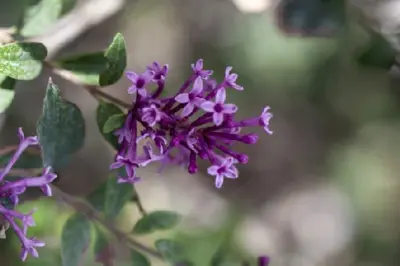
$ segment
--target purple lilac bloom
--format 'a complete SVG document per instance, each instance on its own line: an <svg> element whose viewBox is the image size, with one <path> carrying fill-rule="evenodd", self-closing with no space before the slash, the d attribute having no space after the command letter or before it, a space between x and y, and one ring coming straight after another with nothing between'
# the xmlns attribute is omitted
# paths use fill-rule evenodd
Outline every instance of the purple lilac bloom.
<svg viewBox="0 0 400 266"><path fill-rule="evenodd" d="M127 91L134 95L134 100L130 109L123 127L114 132L119 138L120 146L114 162L111 167L113 169L125 167L128 176L118 178L118 182L127 183L134 183L140 180L136 175L137 169L157 161L161 163L161 169L170 164L176 164L187 167L187 171L192 175L198 171L198 160L205 160L209 162L208 173L215 178L215 186L220 189L225 178L232 179L238 178L239 174L236 164L247 164L248 156L233 150L235 143L255 144L259 137L254 133L242 133L247 127L262 127L269 134L273 134L268 125L273 115L269 112L270 107L265 107L261 115L236 121L235 114L239 108L235 105L227 102L227 93L231 90L243 91L243 87L237 84L238 75L232 72L232 67L226 67L224 80L218 82L212 78L213 71L204 69L203 60L199 59L196 63L192 64L192 73L172 97L161 97L167 79L168 65L162 66L155 61L143 74L128 72L127 77L134 83ZM138 145L140 141L145 141L143 152L139 152ZM150 91L151 85L155 88Z"/></svg>
<svg viewBox="0 0 400 266"><path fill-rule="evenodd" d="M34 237L29 238L27 235L27 231L29 227L36 226L32 217L33 210L26 214L21 213L14 210L19 202L19 195L25 192L28 187L36 187L41 189L45 196L51 196L51 189L49 185L57 176L56 174L52 173L50 167L45 168L40 176L25 176L13 181L9 181L5 180L6 175L10 173L11 170L23 152L30 146L39 145L38 137L34 136L29 137L25 137L21 128L18 129L18 136L20 140L20 143L13 156L6 166L1 170L0 179L0 220L6 223L6 228L11 227L15 232L21 243L21 254L20 256L23 261L26 259L28 254L30 254L35 257L38 257L37 247L43 247L45 244ZM16 219L20 221L22 226L20 226L16 223Z"/></svg>

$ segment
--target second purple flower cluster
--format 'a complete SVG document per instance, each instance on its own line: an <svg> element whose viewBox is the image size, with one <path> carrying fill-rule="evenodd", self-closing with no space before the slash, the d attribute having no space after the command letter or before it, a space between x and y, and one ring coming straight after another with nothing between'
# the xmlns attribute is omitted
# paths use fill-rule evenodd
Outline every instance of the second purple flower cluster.
<svg viewBox="0 0 400 266"><path fill-rule="evenodd" d="M236 83L238 75L231 72L233 67L226 67L224 80L219 83L211 77L213 71L203 69L203 60L199 59L192 67L192 74L182 85L172 97L162 97L168 72L168 65L161 66L156 61L142 73L127 72L127 78L132 82L132 86L128 89L128 93L135 94L134 101L128 113L123 126L115 132L119 139L120 146L115 160L110 169L125 167L128 176L119 176L118 183L133 183L141 179L136 175L136 169L156 161L161 162L162 168L171 163L185 166L191 175L198 171L197 159L209 161L208 174L215 176L215 187L221 188L225 178L233 179L238 178L239 173L235 165L239 163L244 164L248 163L248 155L232 150L236 141L247 144L255 144L259 137L254 133L241 133L244 127L263 127L268 134L273 134L268 125L272 116L267 105L259 116L241 120L235 120L235 114L238 110L237 105L227 102L226 94L231 89L243 92L243 87ZM143 153L138 154L138 143L143 140L147 141L143 147ZM139 123L144 128L139 132ZM150 90L151 85L154 89Z"/></svg>

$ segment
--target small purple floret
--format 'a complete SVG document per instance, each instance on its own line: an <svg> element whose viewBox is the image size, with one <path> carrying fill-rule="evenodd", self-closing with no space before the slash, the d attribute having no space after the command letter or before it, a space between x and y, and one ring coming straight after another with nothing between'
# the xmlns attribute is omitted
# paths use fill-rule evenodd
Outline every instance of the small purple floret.
<svg viewBox="0 0 400 266"><path fill-rule="evenodd" d="M161 162L161 169L170 164L175 164L185 166L191 175L198 171L198 160L208 160L211 165L208 169L208 173L215 177L215 186L220 189L225 178L234 179L238 177L240 173L234 164L247 164L249 159L247 155L233 150L233 145L237 142L248 144L253 144L257 142L259 136L254 133L241 133L245 127L262 127L269 134L273 134L268 125L273 115L269 112L270 107L266 106L260 116L235 121L235 113L239 110L235 104L227 103L227 92L232 89L243 92L243 87L237 84L238 75L232 72L232 67L226 67L224 79L219 83L211 77L213 71L204 69L203 59L199 59L196 63L192 64L192 74L176 91L173 96L162 98L161 95L164 90L168 72L168 65L161 66L159 63L155 62L142 74L127 71L127 77L133 82L128 92L135 95L135 99L129 111L124 126L114 132L119 138L119 149L111 169L125 167L128 176L118 178L118 183L134 183L140 180L136 175L136 169L144 167L153 162ZM142 152L138 152L138 146L141 141L147 141ZM139 123L143 129L138 133ZM148 90L151 85L155 87L152 91Z"/></svg>
<svg viewBox="0 0 400 266"><path fill-rule="evenodd" d="M0 221L2 220L7 223L15 232L21 243L21 253L20 257L24 261L29 253L34 257L38 257L37 247L43 247L45 244L35 238L27 238L27 231L29 227L35 226L35 223L32 217L34 210L33 210L26 214L20 213L14 210L19 202L19 195L25 192L28 187L36 187L41 189L45 196L51 196L51 189L49 185L52 182L57 178L57 175L51 172L51 167L44 168L42 174L39 176L25 176L13 181L9 181L5 180L6 175L10 173L11 170L23 152L30 146L39 145L39 139L35 136L29 137L25 137L21 128L18 129L18 136L20 140L20 143L13 156L6 166L2 170L0 176ZM22 228L14 221L19 219L22 224Z"/></svg>

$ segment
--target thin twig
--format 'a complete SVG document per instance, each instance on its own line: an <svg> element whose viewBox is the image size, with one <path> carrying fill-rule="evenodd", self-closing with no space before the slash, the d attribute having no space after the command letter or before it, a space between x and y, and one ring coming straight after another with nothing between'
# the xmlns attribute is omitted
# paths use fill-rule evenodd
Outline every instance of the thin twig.
<svg viewBox="0 0 400 266"><path fill-rule="evenodd" d="M142 215L143 216L147 215L147 211L144 208L140 198L137 191L133 185L134 195L135 193L135 195L133 199L139 211Z"/></svg>
<svg viewBox="0 0 400 266"><path fill-rule="evenodd" d="M42 169L40 168L32 168L28 169L12 169L9 171L9 175L12 175L26 177L34 175L37 175L41 173L42 171ZM0 168L0 172L3 172L4 170L4 168Z"/></svg>

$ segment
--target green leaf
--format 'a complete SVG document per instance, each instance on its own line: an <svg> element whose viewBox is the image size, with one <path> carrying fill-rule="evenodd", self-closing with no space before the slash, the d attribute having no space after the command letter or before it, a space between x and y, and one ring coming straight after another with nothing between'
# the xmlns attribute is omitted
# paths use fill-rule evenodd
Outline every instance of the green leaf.
<svg viewBox="0 0 400 266"><path fill-rule="evenodd" d="M134 192L133 188L131 184L118 184L116 180L116 174L114 171L104 183L103 183L94 191L87 197L88 200L96 210L105 212L106 218L115 218L119 213L126 203L134 196ZM122 175L126 175L125 169L121 168L118 172Z"/></svg>
<svg viewBox="0 0 400 266"><path fill-rule="evenodd" d="M124 114L117 114L112 116L105 122L102 132L107 134L113 132L113 131L122 127L126 118L126 115Z"/></svg>
<svg viewBox="0 0 400 266"><path fill-rule="evenodd" d="M51 166L56 169L62 167L68 163L70 156L81 148L84 144L85 132L85 123L81 112L76 105L63 99L59 89L50 79L47 87L46 94L44 99L42 115L38 121L37 126L37 132L42 149L43 162L45 166Z"/></svg>
<svg viewBox="0 0 400 266"><path fill-rule="evenodd" d="M9 107L12 102L14 98L15 93L14 90L13 91L16 81L16 80L9 77L0 75L0 113L2 113Z"/></svg>
<svg viewBox="0 0 400 266"><path fill-rule="evenodd" d="M111 265L114 260L114 255L112 246L106 233L98 226L95 227L96 235L96 241L94 247L95 261L103 264L104 265Z"/></svg>
<svg viewBox="0 0 400 266"><path fill-rule="evenodd" d="M151 264L148 258L141 253L135 250L132 250L131 253L131 259L132 263L131 266L150 266Z"/></svg>
<svg viewBox="0 0 400 266"><path fill-rule="evenodd" d="M172 228L178 224L181 220L181 216L175 212L169 211L155 211L146 215L139 220L134 227L133 233L138 234L149 234L154 232L158 230L167 230Z"/></svg>
<svg viewBox="0 0 400 266"><path fill-rule="evenodd" d="M117 82L123 74L126 67L127 61L126 50L124 38L121 33L117 33L114 38L112 42L105 52L105 56L107 60L108 64L107 68L100 76L99 82L101 86L105 86L113 84Z"/></svg>
<svg viewBox="0 0 400 266"><path fill-rule="evenodd" d="M58 19L61 16L63 8L63 0L41 0L36 2L34 5L27 6L24 14L22 27L20 30L21 35L25 37L30 37L39 35L43 33L49 29Z"/></svg>
<svg viewBox="0 0 400 266"><path fill-rule="evenodd" d="M359 64L367 66L386 69L390 69L395 62L396 52L392 47L383 37L378 34L373 33L371 42L369 44L367 49L359 56L358 60Z"/></svg>
<svg viewBox="0 0 400 266"><path fill-rule="evenodd" d="M63 266L78 266L83 253L88 247L90 243L91 235L91 225L89 221L84 215L80 214L74 214L67 220L62 230L61 243L61 257Z"/></svg>
<svg viewBox="0 0 400 266"><path fill-rule="evenodd" d="M106 194L105 209L105 214L107 219L112 219L116 217L124 206L134 195L133 188L132 184L124 183L117 183L117 179L113 178L116 175L114 174L109 178L108 182ZM119 174L124 175L125 177L126 173L125 168L119 169Z"/></svg>
<svg viewBox="0 0 400 266"><path fill-rule="evenodd" d="M95 53L83 54L66 57L60 59L55 62L54 61L54 65L59 68L67 70L74 74L83 84L90 85L99 85L100 74L104 72L107 68L107 60L105 57L103 52L97 52Z"/></svg>
<svg viewBox="0 0 400 266"><path fill-rule="evenodd" d="M96 118L98 126L99 129L103 136L109 144L111 144L117 150L119 146L118 141L118 137L113 134L112 132L108 133L103 133L103 129L105 124L110 117L114 115L121 114L123 114L123 112L120 108L113 104L100 101L96 111Z"/></svg>
<svg viewBox="0 0 400 266"><path fill-rule="evenodd" d="M42 61L46 58L47 54L47 49L42 43L26 42L24 43L13 43L0 46L0 74L19 80L31 80L38 76L42 69Z"/></svg>
<svg viewBox="0 0 400 266"><path fill-rule="evenodd" d="M108 179L99 186L91 193L86 197L87 200L97 211L102 212L104 211L105 207L105 201L106 193L107 189Z"/></svg>
<svg viewBox="0 0 400 266"><path fill-rule="evenodd" d="M166 260L174 264L184 260L184 249L181 243L178 243L177 241L170 239L160 239L155 242L155 246L157 250L161 253Z"/></svg>
<svg viewBox="0 0 400 266"><path fill-rule="evenodd" d="M77 0L62 0L63 2L63 6L61 14L61 16L66 14L74 8L76 4Z"/></svg>

